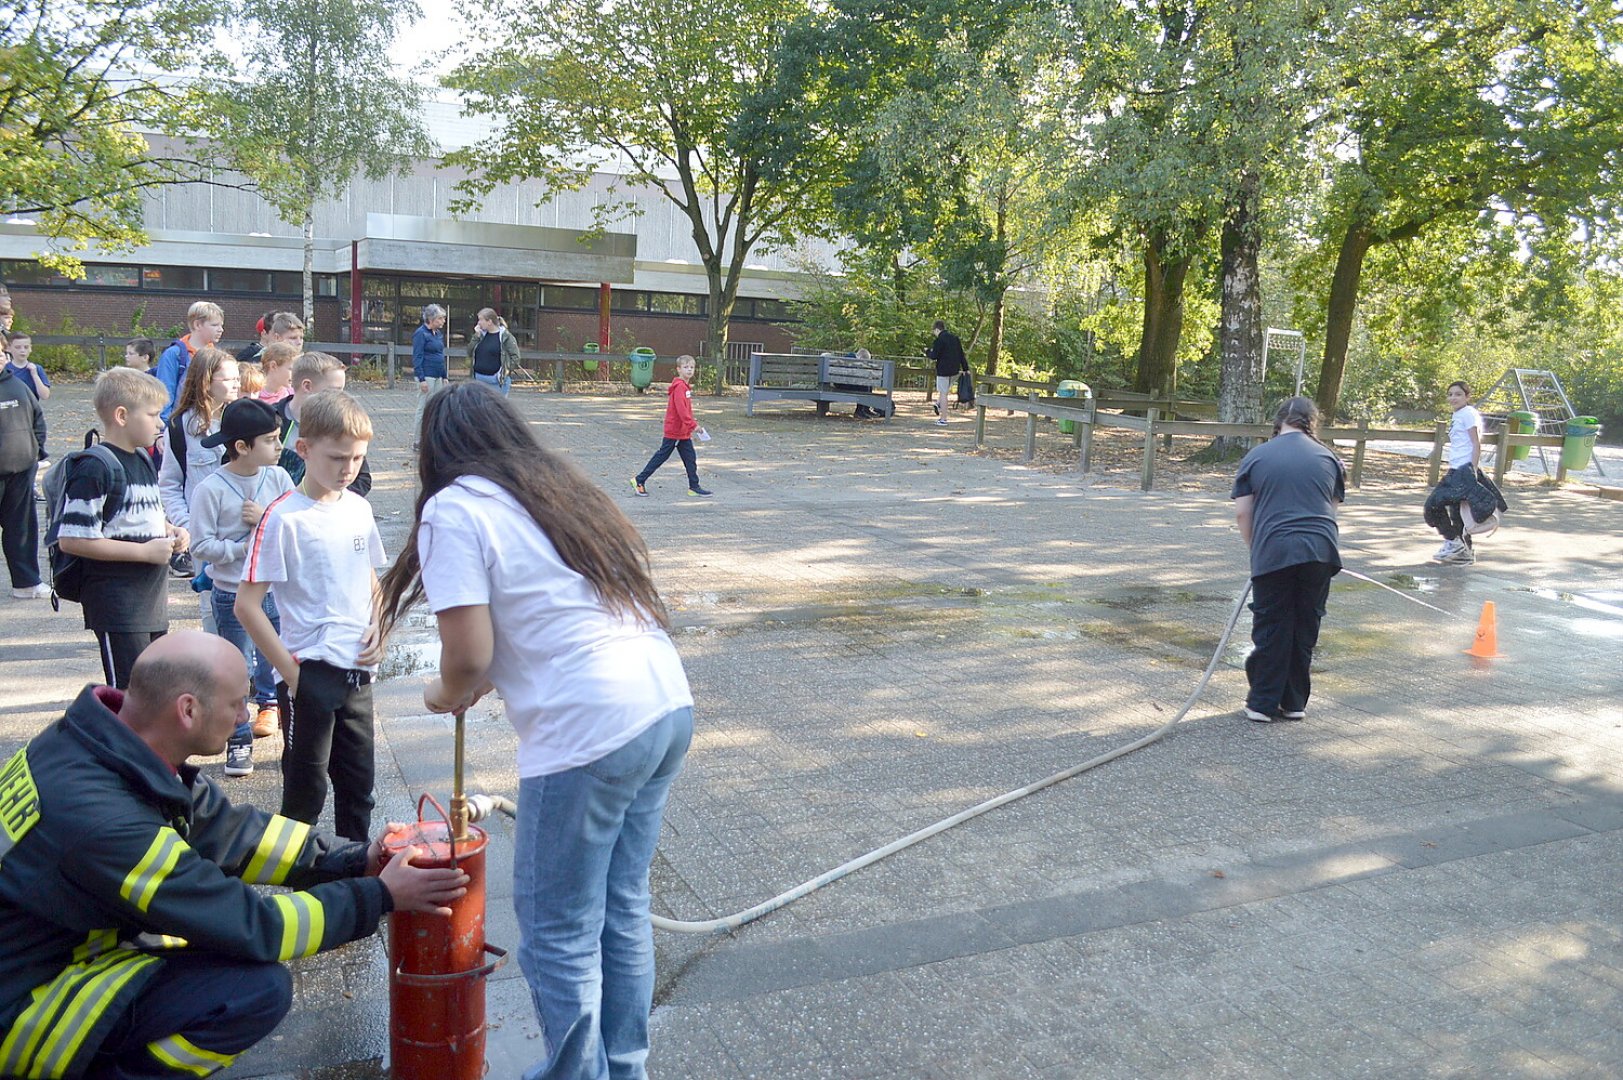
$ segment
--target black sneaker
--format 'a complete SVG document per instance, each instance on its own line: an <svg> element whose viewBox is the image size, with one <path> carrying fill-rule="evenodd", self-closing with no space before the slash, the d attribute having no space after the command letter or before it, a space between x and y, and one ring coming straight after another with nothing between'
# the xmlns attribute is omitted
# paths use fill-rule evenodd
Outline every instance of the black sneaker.
<svg viewBox="0 0 1623 1080"><path fill-rule="evenodd" d="M238 777L250 775L254 770L252 744L250 740L244 743L229 743L226 752L226 762L224 768L224 774L228 777Z"/></svg>
<svg viewBox="0 0 1623 1080"><path fill-rule="evenodd" d="M938 418L941 414L940 406L938 402L932 402L931 406L934 413Z"/></svg>
<svg viewBox="0 0 1623 1080"><path fill-rule="evenodd" d="M169 569L172 576L180 578L191 578L195 576L196 572L190 552L179 552L172 555L169 561Z"/></svg>
<svg viewBox="0 0 1623 1080"><path fill-rule="evenodd" d="M704 488L695 486L688 490L689 497L700 497L707 498L712 496L713 492Z"/></svg>

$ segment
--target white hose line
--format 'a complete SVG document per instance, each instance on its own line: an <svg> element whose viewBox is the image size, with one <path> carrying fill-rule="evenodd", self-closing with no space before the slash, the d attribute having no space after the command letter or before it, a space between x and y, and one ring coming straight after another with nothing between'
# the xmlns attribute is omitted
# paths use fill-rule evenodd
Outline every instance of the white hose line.
<svg viewBox="0 0 1623 1080"><path fill-rule="evenodd" d="M907 835L800 884L758 905L725 917L701 921L684 921L651 916L654 928L679 933L719 933L734 930L791 903L847 875L964 822L1145 747L1163 738L1187 714L1208 684L1234 630L1251 589L1249 581L1238 599L1209 662L1198 684L1177 714L1156 730L1132 742L1036 782L988 800ZM477 820L497 809L511 817L517 816L514 802L499 796L477 795L470 797L470 819Z"/></svg>
<svg viewBox="0 0 1623 1080"><path fill-rule="evenodd" d="M1177 714L1157 729L1132 742L1036 782L985 801L849 861L757 905L731 915L703 921L672 920L654 914L651 920L656 929L679 933L722 933L742 927L839 879L964 822L1155 743L1179 724L1206 688L1228 644L1251 591L1250 579L1239 595L1214 652L1194 690ZM496 810L516 818L516 805L505 797L480 794L469 797L469 820L478 821ZM1374 583L1411 601L1446 615L1442 610L1363 575L1347 571L1352 576Z"/></svg>

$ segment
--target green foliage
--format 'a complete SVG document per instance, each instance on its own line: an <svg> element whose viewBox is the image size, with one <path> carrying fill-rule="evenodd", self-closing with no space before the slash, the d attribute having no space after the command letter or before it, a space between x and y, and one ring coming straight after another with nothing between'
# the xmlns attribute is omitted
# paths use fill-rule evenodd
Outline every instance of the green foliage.
<svg viewBox="0 0 1623 1080"><path fill-rule="evenodd" d="M200 58L187 44L209 39L222 14L221 4L210 0L73 0L60 4L39 0L14 0L0 19L0 211L33 220L48 246L37 255L42 263L70 277L83 276L79 253L93 240L105 250L127 250L143 241L141 192L160 184L204 178L197 162L153 153L141 131L179 132L192 125L202 96L194 82Z"/></svg>
<svg viewBox="0 0 1623 1080"><path fill-rule="evenodd" d="M633 184L653 189L685 214L710 288L711 345L719 352L746 259L762 247L791 245L796 237L825 228L811 208L823 202L815 193L828 183L819 128L798 122L806 102L783 91L778 81L779 47L788 28L808 11L804 0L640 0L608 6L589 0L479 0L476 11L485 40L495 43L459 67L447 83L464 92L467 112L499 117L490 138L446 159L469 170L456 211L469 211L500 182L532 178L542 180L547 197L582 187L601 170L620 173ZM597 205L600 225L636 210L620 192Z"/></svg>
<svg viewBox="0 0 1623 1080"><path fill-rule="evenodd" d="M419 118L421 91L416 83L397 74L387 52L399 18L414 18L420 10L414 0L240 0L235 26L249 44L248 80L224 84L215 98L219 147L288 223L304 227L304 319L313 321L313 207L322 199L339 197L358 175L375 181L409 167L412 157L428 151L427 135Z"/></svg>
<svg viewBox="0 0 1623 1080"><path fill-rule="evenodd" d="M97 350L92 347L70 344L45 344L35 343L29 359L52 376L84 377L94 374L98 367ZM83 327L69 314L64 314L55 329L46 329L33 326L20 312L14 319L13 328L15 332L54 336L95 336L97 332Z"/></svg>

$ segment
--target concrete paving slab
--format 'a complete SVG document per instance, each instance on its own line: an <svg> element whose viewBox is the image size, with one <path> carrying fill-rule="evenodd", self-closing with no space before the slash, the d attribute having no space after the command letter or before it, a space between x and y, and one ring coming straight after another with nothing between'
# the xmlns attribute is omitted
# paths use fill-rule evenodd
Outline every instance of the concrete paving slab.
<svg viewBox="0 0 1623 1080"><path fill-rule="evenodd" d="M1623 609L1623 508L1598 500L1523 486L1514 515L1471 568L1431 565L1418 488L1354 493L1342 515L1348 567L1450 613L1444 617L1359 580L1335 583L1307 723L1261 726L1238 720L1245 623L1191 719L1160 744L935 837L726 937L656 935L659 981L650 1072L656 1077L1611 1076L1623 1071L1613 1020L1623 999ZM631 499L627 477L651 449L661 405L651 398L589 398L518 392L539 433L618 497L646 537L698 703L696 742L673 796L652 877L656 912L707 918L755 903L888 840L1153 730L1188 696L1244 580L1244 557L1221 496L1133 490L1135 476L1078 478L969 454L970 421L937 430L911 401L884 426L779 411L745 418L737 398L697 403L715 438L700 453L713 501L683 500L678 480L656 475L651 499ZM296 1008L278 1033L222 1076L377 1077L384 1066L387 961L376 939L298 964ZM11 601L0 625L0 753L48 723L98 668L75 614ZM423 713L419 680L436 647L427 619L401 631L379 698L379 821L414 814L418 794L449 792L448 722ZM410 511L410 389L359 388L377 423L374 499L387 549L398 552ZM489 984L490 1076L516 1077L541 1054L526 985L512 963ZM470 787L512 795L514 739L495 701L470 718ZM510 824L492 822L490 940L513 944ZM269 808L280 798L275 748L261 743L258 772L227 790ZM1475 663L1463 656L1485 599L1497 603L1502 660ZM48 405L57 433L89 426L83 388L64 386ZM195 621L195 599L176 584L170 599L174 625Z"/></svg>

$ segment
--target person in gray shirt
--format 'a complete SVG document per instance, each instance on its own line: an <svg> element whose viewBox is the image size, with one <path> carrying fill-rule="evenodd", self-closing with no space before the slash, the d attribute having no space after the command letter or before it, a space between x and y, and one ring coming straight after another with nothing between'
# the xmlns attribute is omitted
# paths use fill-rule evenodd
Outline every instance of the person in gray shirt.
<svg viewBox="0 0 1623 1080"><path fill-rule="evenodd" d="M1240 533L1250 548L1254 649L1246 662L1249 690L1243 715L1256 722L1304 719L1311 688L1310 669L1332 578L1341 569L1336 504L1345 500L1345 471L1339 458L1317 438L1319 413L1311 399L1295 396L1282 403L1276 413L1273 438L1251 450L1241 462L1231 494Z"/></svg>

